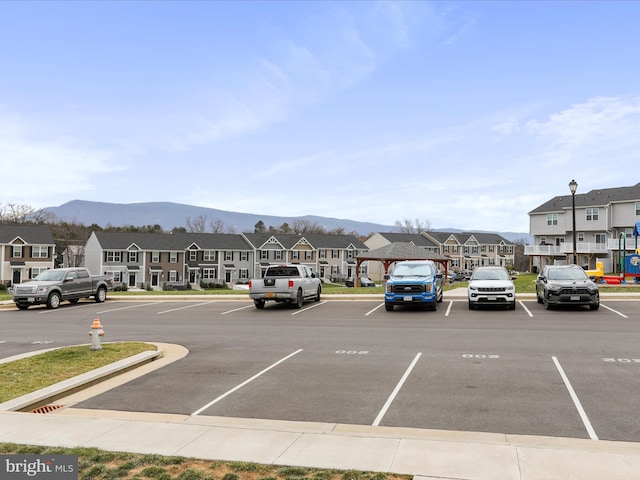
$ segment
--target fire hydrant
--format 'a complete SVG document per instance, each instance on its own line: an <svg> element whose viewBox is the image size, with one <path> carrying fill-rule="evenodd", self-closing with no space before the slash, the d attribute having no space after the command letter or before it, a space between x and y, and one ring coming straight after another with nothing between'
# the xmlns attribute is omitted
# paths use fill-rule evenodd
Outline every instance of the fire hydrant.
<svg viewBox="0 0 640 480"><path fill-rule="evenodd" d="M101 338L105 333L103 329L99 319L94 319L94 320L89 333L92 339L92 345L90 349L92 351L102 350L101 342Z"/></svg>

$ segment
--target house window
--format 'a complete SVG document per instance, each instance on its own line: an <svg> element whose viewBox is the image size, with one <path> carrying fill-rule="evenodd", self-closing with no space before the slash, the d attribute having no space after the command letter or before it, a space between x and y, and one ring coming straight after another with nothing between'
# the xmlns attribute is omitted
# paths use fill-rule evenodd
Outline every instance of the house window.
<svg viewBox="0 0 640 480"><path fill-rule="evenodd" d="M44 246L33 246L32 249L32 258L46 258L48 255L48 247Z"/></svg>
<svg viewBox="0 0 640 480"><path fill-rule="evenodd" d="M216 269L214 268L203 268L202 271L202 279L205 280L211 280L216 279Z"/></svg>
<svg viewBox="0 0 640 480"><path fill-rule="evenodd" d="M635 205L635 212L636 216L640 216L640 202L636 202Z"/></svg>
<svg viewBox="0 0 640 480"><path fill-rule="evenodd" d="M357 252L356 250L350 249L348 250L347 251L347 259L353 259L355 256Z"/></svg>
<svg viewBox="0 0 640 480"><path fill-rule="evenodd" d="M106 251L105 254L105 261L108 262L122 262L122 252L118 251Z"/></svg>
<svg viewBox="0 0 640 480"><path fill-rule="evenodd" d="M203 253L203 260L206 261L215 261L216 259L215 251L213 250L205 250Z"/></svg>
<svg viewBox="0 0 640 480"><path fill-rule="evenodd" d="M31 269L31 278L34 278L44 271L48 270L47 269L46 267L37 267Z"/></svg>
<svg viewBox="0 0 640 480"><path fill-rule="evenodd" d="M578 232L577 235L577 241L580 242L584 242L585 240L585 236L584 232Z"/></svg>
<svg viewBox="0 0 640 480"><path fill-rule="evenodd" d="M242 269L239 269L239 279L248 279L248 269L244 268L240 268Z"/></svg>
<svg viewBox="0 0 640 480"><path fill-rule="evenodd" d="M241 251L243 252L240 252L240 257L241 261L248 261L249 257L249 253L245 251Z"/></svg>
<svg viewBox="0 0 640 480"><path fill-rule="evenodd" d="M151 254L151 262L155 263L159 263L160 261L160 252L156 251L153 251Z"/></svg>
<svg viewBox="0 0 640 480"><path fill-rule="evenodd" d="M605 244L606 242L606 234L598 233L600 234L595 234L595 238L596 244Z"/></svg>
<svg viewBox="0 0 640 480"><path fill-rule="evenodd" d="M274 259L277 260L283 260L283 253L285 253L281 250L278 250L274 251Z"/></svg>
<svg viewBox="0 0 640 480"><path fill-rule="evenodd" d="M176 252L170 252L170 260L169 258L170 263L177 263L178 261L178 253Z"/></svg>
<svg viewBox="0 0 640 480"><path fill-rule="evenodd" d="M558 225L558 214L556 213L552 214L547 214L547 226L554 226Z"/></svg>
<svg viewBox="0 0 640 480"><path fill-rule="evenodd" d="M224 260L227 261L233 261L233 251L225 251L224 254Z"/></svg>
<svg viewBox="0 0 640 480"><path fill-rule="evenodd" d="M268 250L260 250L259 255L260 256L260 260L267 260L269 257Z"/></svg>
<svg viewBox="0 0 640 480"><path fill-rule="evenodd" d="M340 250L331 250L331 258L340 258Z"/></svg>
<svg viewBox="0 0 640 480"><path fill-rule="evenodd" d="M291 252L291 256L292 260L299 260L300 258L300 252L296 250L292 251Z"/></svg>
<svg viewBox="0 0 640 480"><path fill-rule="evenodd" d="M336 265L332 265L331 268L331 274L334 275L338 275L339 273L339 267Z"/></svg>
<svg viewBox="0 0 640 480"><path fill-rule="evenodd" d="M12 257L15 258L22 258L23 254L23 246L21 245L14 245L12 249Z"/></svg>
<svg viewBox="0 0 640 480"><path fill-rule="evenodd" d="M128 262L131 263L137 263L138 261L138 252L128 252Z"/></svg>
<svg viewBox="0 0 640 480"><path fill-rule="evenodd" d="M192 261L196 261L197 259L197 251L195 250L190 250L189 253L189 260Z"/></svg>
<svg viewBox="0 0 640 480"><path fill-rule="evenodd" d="M586 220L589 221L597 221L599 216L599 209L597 208L587 208L586 211Z"/></svg>
<svg viewBox="0 0 640 480"><path fill-rule="evenodd" d="M169 281L172 282L176 282L177 280L177 271L173 270L169 271Z"/></svg>
<svg viewBox="0 0 640 480"><path fill-rule="evenodd" d="M327 253L326 249L321 249L318 254L319 256L319 258L327 258Z"/></svg>
<svg viewBox="0 0 640 480"><path fill-rule="evenodd" d="M313 260L313 251L305 251L305 260Z"/></svg>

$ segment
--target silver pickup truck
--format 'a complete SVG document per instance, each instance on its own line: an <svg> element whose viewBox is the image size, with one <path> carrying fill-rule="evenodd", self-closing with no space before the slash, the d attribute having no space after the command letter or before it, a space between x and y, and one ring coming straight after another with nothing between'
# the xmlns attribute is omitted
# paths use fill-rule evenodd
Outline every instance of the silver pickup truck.
<svg viewBox="0 0 640 480"><path fill-rule="evenodd" d="M14 285L10 290L17 308L24 311L32 305L45 304L50 310L58 307L62 301L68 301L75 304L82 298L94 297L95 301L99 303L106 301L107 291L113 288L113 280L103 275L92 276L86 268L62 268L47 270L41 273L33 280L25 283Z"/></svg>
<svg viewBox="0 0 640 480"><path fill-rule="evenodd" d="M305 300L320 301L321 291L321 282L307 266L301 265L275 265L267 268L263 278L249 280L249 296L253 299L257 309L263 309L266 301L284 302L292 304L296 308L301 308Z"/></svg>

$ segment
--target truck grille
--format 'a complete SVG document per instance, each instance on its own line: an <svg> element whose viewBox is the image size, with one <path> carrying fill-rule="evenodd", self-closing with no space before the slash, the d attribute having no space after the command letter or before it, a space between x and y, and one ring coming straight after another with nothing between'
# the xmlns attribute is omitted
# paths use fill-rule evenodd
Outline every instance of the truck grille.
<svg viewBox="0 0 640 480"><path fill-rule="evenodd" d="M393 292L399 294L403 294L422 293L424 290L424 285L417 285L419 284L413 285L404 284L400 285L393 285Z"/></svg>
<svg viewBox="0 0 640 480"><path fill-rule="evenodd" d="M16 286L14 290L15 294L19 294L17 295L24 294L22 295L30 294L34 294L36 291L37 286Z"/></svg>

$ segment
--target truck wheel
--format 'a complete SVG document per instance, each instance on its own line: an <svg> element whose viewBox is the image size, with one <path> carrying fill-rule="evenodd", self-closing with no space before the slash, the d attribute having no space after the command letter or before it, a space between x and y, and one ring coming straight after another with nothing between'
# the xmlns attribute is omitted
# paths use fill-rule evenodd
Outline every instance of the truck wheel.
<svg viewBox="0 0 640 480"><path fill-rule="evenodd" d="M107 296L107 292L106 288L102 287L99 287L94 297L96 303L101 303L105 301Z"/></svg>
<svg viewBox="0 0 640 480"><path fill-rule="evenodd" d="M49 296L47 300L46 305L48 309L57 309L61 302L61 298L60 294L56 292L52 292Z"/></svg>
<svg viewBox="0 0 640 480"><path fill-rule="evenodd" d="M385 303L385 310L388 311L393 311L394 309L394 305L391 303Z"/></svg>
<svg viewBox="0 0 640 480"><path fill-rule="evenodd" d="M439 302L435 301L430 305L430 310L433 311L437 311L438 307L438 303Z"/></svg>
<svg viewBox="0 0 640 480"><path fill-rule="evenodd" d="M254 302L255 307L258 309L263 309L265 305L265 300L261 299L255 299Z"/></svg>
<svg viewBox="0 0 640 480"><path fill-rule="evenodd" d="M317 293L315 298L314 299L315 302L319 302L321 298L321 287L319 286L317 290Z"/></svg>
<svg viewBox="0 0 640 480"><path fill-rule="evenodd" d="M297 293L296 300L294 306L297 310L298 309L302 308L303 304L303 298L302 291L300 288Z"/></svg>

